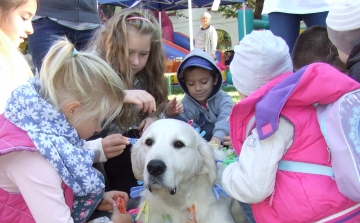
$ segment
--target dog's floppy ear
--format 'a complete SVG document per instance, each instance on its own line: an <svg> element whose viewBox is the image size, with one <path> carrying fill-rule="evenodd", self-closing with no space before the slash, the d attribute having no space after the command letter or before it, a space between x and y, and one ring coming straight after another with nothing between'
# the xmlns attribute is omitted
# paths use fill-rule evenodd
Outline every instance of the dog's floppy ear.
<svg viewBox="0 0 360 223"><path fill-rule="evenodd" d="M209 144L208 142L203 139L200 139L199 146L199 151L203 159L203 165L202 163L200 174L208 174L210 183L213 185L215 181L216 177L216 167L215 162L213 149Z"/></svg>
<svg viewBox="0 0 360 223"><path fill-rule="evenodd" d="M137 180L143 180L143 175L144 165L146 157L146 151L142 150L141 149L141 141L139 140L132 146L131 153L131 158L132 168L134 175Z"/></svg>

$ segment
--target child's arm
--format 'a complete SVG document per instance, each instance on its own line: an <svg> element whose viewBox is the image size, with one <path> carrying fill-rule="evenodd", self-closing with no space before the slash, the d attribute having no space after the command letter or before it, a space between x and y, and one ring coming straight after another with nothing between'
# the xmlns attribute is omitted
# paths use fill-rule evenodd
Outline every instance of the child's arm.
<svg viewBox="0 0 360 223"><path fill-rule="evenodd" d="M54 167L38 152L29 152L23 151L21 152L15 152L6 155L8 162L6 166L7 168L7 175L12 183L13 182L23 197L30 210L36 223L73 223L71 216L70 208L65 204L64 192L61 186L62 181Z"/></svg>
<svg viewBox="0 0 360 223"><path fill-rule="evenodd" d="M228 121L233 105L232 99L227 93L223 92L222 96L217 99L219 108L220 108L219 114L217 115L215 125L213 131L213 137L218 137L216 138L220 139L220 145L223 140L224 137L229 135L230 133L230 126Z"/></svg>
<svg viewBox="0 0 360 223"><path fill-rule="evenodd" d="M93 161L94 163L101 162L105 162L108 160L107 159L115 157L121 154L129 143L128 139L126 137L119 133L120 134L115 134L109 135L106 137L88 141L85 142L84 147L84 148L88 148L93 150L95 153L95 157Z"/></svg>
<svg viewBox="0 0 360 223"><path fill-rule="evenodd" d="M239 161L231 164L225 168L222 178L222 186L230 196L242 202L249 203L251 204L260 202L266 199L273 191L275 183L275 179L279 161L292 144L294 129L293 125L281 117L280 119L279 129L273 135L268 138L263 140L259 140L257 130L253 129L251 135L245 140L239 157Z"/></svg>

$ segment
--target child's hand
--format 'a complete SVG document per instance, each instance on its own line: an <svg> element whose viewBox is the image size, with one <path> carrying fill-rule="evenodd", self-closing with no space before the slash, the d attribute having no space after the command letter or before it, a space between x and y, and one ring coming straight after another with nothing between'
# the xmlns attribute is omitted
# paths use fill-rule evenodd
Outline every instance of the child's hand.
<svg viewBox="0 0 360 223"><path fill-rule="evenodd" d="M184 111L182 102L177 100L175 96L173 99L166 104L165 111L166 115L170 117L181 113Z"/></svg>
<svg viewBox="0 0 360 223"><path fill-rule="evenodd" d="M234 148L233 147L230 137L231 136L227 136L223 137L223 145L230 149Z"/></svg>
<svg viewBox="0 0 360 223"><path fill-rule="evenodd" d="M143 110L143 112L146 112L151 113L155 111L156 111L156 103L154 97L150 94L144 90L125 90L126 94L124 99L124 103L133 104L134 104L138 106L139 110Z"/></svg>
<svg viewBox="0 0 360 223"><path fill-rule="evenodd" d="M114 223L132 223L132 216L129 214L121 214L117 205L115 203L113 206L113 213L111 217L111 221Z"/></svg>
<svg viewBox="0 0 360 223"><path fill-rule="evenodd" d="M141 132L139 133L142 134L150 125L151 124L158 119L154 117L148 117L142 121L138 127L137 130Z"/></svg>
<svg viewBox="0 0 360 223"><path fill-rule="evenodd" d="M126 205L126 204L128 201L129 197L127 193L126 192L118 191L108 191L110 192L105 192L103 198L101 202L98 206L97 209L100 210L104 210L102 211L108 210L108 211L113 209L113 205L115 204L117 208L116 201L118 197L121 197Z"/></svg>
<svg viewBox="0 0 360 223"><path fill-rule="evenodd" d="M210 141L210 143L213 142L213 144L216 144L218 149L219 147L220 149L221 141L220 139L216 137L212 137Z"/></svg>
<svg viewBox="0 0 360 223"><path fill-rule="evenodd" d="M115 157L121 154L129 143L128 139L120 134L112 134L114 135L110 135L102 139L102 145L105 156L107 159Z"/></svg>

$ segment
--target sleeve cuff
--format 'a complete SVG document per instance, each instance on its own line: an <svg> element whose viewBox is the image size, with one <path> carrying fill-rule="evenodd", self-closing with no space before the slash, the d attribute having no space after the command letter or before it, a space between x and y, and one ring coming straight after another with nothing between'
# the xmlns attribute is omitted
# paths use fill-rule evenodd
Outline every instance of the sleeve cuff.
<svg viewBox="0 0 360 223"><path fill-rule="evenodd" d="M99 138L97 139L85 142L84 148L87 148L93 150L95 153L95 157L93 162L95 163L100 162L106 162L107 160L107 159L104 152L102 145L102 138Z"/></svg>

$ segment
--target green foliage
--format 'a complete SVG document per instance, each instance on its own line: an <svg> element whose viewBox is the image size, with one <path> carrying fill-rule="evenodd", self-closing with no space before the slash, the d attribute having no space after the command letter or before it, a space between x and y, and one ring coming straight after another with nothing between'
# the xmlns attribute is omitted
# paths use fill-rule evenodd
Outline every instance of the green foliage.
<svg viewBox="0 0 360 223"><path fill-rule="evenodd" d="M227 50L232 50L231 38L229 34L225 31L223 30L217 29L218 40L217 49L218 50L222 52L229 51Z"/></svg>
<svg viewBox="0 0 360 223"><path fill-rule="evenodd" d="M226 19L231 18L237 18L238 16L238 11L243 5L243 3L236 3L236 4L221 6L219 7L218 12L222 13L222 16L226 18ZM256 1L254 0L250 0L246 2L245 3L246 6L251 8L254 9L254 4L256 4Z"/></svg>
<svg viewBox="0 0 360 223"><path fill-rule="evenodd" d="M238 16L238 11L243 5L243 3L239 3L235 4L229 5L219 7L218 12L222 13L222 16L226 18L237 18ZM254 18L257 19L261 19L261 13L264 1L265 0L246 0L245 5L250 8L254 10Z"/></svg>

